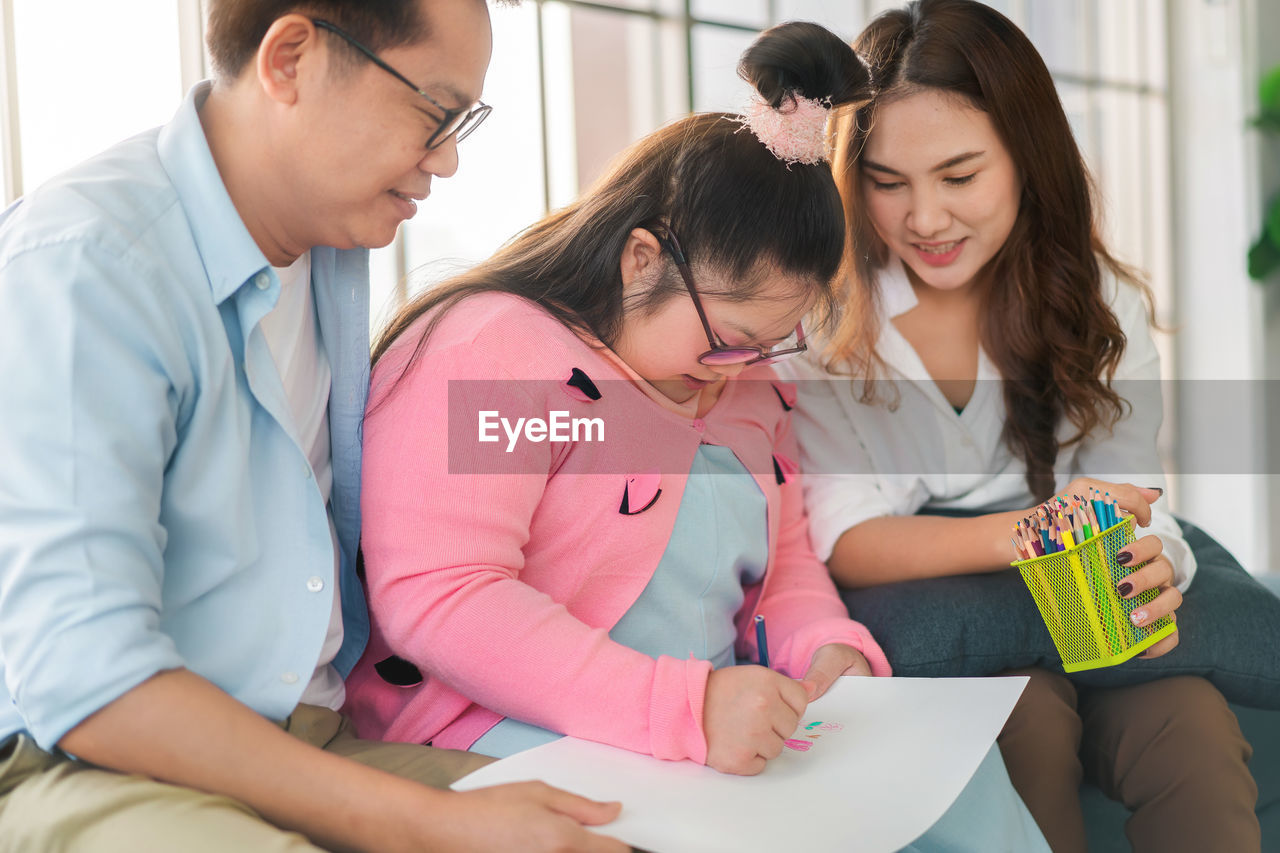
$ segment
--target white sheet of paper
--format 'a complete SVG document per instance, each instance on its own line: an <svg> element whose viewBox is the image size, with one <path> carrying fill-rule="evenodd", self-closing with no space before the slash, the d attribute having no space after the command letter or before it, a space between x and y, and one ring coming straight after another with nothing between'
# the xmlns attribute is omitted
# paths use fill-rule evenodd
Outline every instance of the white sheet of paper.
<svg viewBox="0 0 1280 853"><path fill-rule="evenodd" d="M457 790L535 779L599 800L623 802L622 816L599 831L656 853L692 853L796 850L889 853L911 843L940 818L966 785L997 736L1027 682L1027 677L940 679L843 677L807 710L790 746L757 777L730 776L688 761L672 762L570 737L525 751L480 769L453 785Z"/></svg>

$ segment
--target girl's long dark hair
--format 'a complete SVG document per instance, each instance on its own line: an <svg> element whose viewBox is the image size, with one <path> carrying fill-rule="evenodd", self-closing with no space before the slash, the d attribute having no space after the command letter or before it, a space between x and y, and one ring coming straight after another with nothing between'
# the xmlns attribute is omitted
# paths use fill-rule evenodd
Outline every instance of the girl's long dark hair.
<svg viewBox="0 0 1280 853"><path fill-rule="evenodd" d="M424 314L432 313L404 370L411 368L440 318L459 301L478 293L507 292L535 302L566 326L612 346L620 334L625 310L652 311L673 294L684 291L679 278L670 274L638 303L624 305L620 260L631 230L647 224L664 224L677 234L691 266L703 264L726 275L730 289L712 294L732 300L750 299L761 285L760 265L807 282L820 301L832 299L831 285L843 256L845 229L840 197L827 165L784 164L730 113L708 113L682 118L641 139L617 157L608 173L576 201L521 232L486 261L416 297L396 313L374 343L374 362ZM796 94L841 105L869 97L869 74L852 49L829 31L815 24L789 23L764 32L744 54L738 71L774 107Z"/></svg>
<svg viewBox="0 0 1280 853"><path fill-rule="evenodd" d="M1078 431L1068 443L1077 442L1101 425L1109 429L1124 413L1126 403L1110 385L1127 340L1101 290L1102 268L1139 288L1150 305L1150 291L1135 271L1113 258L1100 239L1094 187L1047 68L1028 38L1002 14L974 0L918 0L874 19L853 44L869 66L878 92L874 100L837 118L834 167L850 229L843 278L847 291L839 324L826 354L828 369L869 378L863 387L863 402L875 400L874 377L884 375L884 364L874 350L880 332L877 276L890 260L888 249L875 233L864 205L860 160L868 134L873 131L876 106L921 90L933 89L956 94L987 114L1018 169L1023 185L1018 216L1008 239L984 270L987 288L980 329L981 344L1001 374L1007 414L1003 439L1026 464L1028 488L1037 499L1047 498L1054 490L1053 466L1060 448L1055 429L1065 415Z"/></svg>

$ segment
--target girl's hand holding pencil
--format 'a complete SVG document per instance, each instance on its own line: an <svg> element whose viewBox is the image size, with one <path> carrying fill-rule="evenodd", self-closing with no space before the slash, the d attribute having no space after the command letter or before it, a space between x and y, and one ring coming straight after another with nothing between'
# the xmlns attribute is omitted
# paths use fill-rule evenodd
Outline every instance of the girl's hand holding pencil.
<svg viewBox="0 0 1280 853"><path fill-rule="evenodd" d="M843 643L827 643L812 654L809 669L801 680L792 679L763 666L732 666L714 670L709 677L704 700L703 725L708 744L707 765L721 772L739 775L753 775L762 771L769 760L781 754L785 740L792 736L808 704L824 694L839 676L850 675L871 676L871 668L863 653Z"/></svg>
<svg viewBox="0 0 1280 853"><path fill-rule="evenodd" d="M780 673L760 666L744 665L722 667L711 672L706 687L703 711L703 728L707 742L707 765L723 773L754 776L763 770L767 761L781 754L786 739L793 735L808 704L808 693L801 683Z"/></svg>

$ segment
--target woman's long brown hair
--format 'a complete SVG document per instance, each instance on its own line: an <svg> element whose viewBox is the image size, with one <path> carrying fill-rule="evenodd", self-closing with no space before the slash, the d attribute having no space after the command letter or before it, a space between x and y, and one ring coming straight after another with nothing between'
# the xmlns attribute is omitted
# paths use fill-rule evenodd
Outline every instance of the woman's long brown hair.
<svg viewBox="0 0 1280 853"><path fill-rule="evenodd" d="M1002 14L973 0L919 0L875 18L853 44L870 68L877 94L870 104L837 116L833 164L850 232L844 264L845 301L825 357L828 370L864 378L862 402L876 401L875 378L886 374L875 348L880 332L877 276L890 260L889 251L874 231L864 204L860 158L874 124L876 106L921 90L934 89L959 95L988 116L1015 163L1023 185L1017 220L1006 242L983 270L987 280L979 331L981 344L1001 375L1007 413L1003 439L1025 463L1027 485L1037 500L1047 498L1054 490L1053 466L1060 448L1055 429L1064 415L1078 431L1066 444L1075 443L1099 427L1109 428L1124 414L1127 403L1110 385L1127 340L1101 289L1102 269L1138 287L1151 307L1150 291L1135 271L1109 254L1100 237L1093 185L1046 66L1026 36Z"/></svg>

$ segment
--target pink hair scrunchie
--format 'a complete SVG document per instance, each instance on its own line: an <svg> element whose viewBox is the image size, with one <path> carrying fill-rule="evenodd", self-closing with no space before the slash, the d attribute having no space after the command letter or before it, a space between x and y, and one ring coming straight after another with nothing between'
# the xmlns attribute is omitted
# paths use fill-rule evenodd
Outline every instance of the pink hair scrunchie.
<svg viewBox="0 0 1280 853"><path fill-rule="evenodd" d="M831 148L827 133L827 123L830 105L829 99L818 100L804 97L792 91L776 110L757 93L753 93L740 122L754 134L773 155L787 164L798 163L811 165L830 160Z"/></svg>

